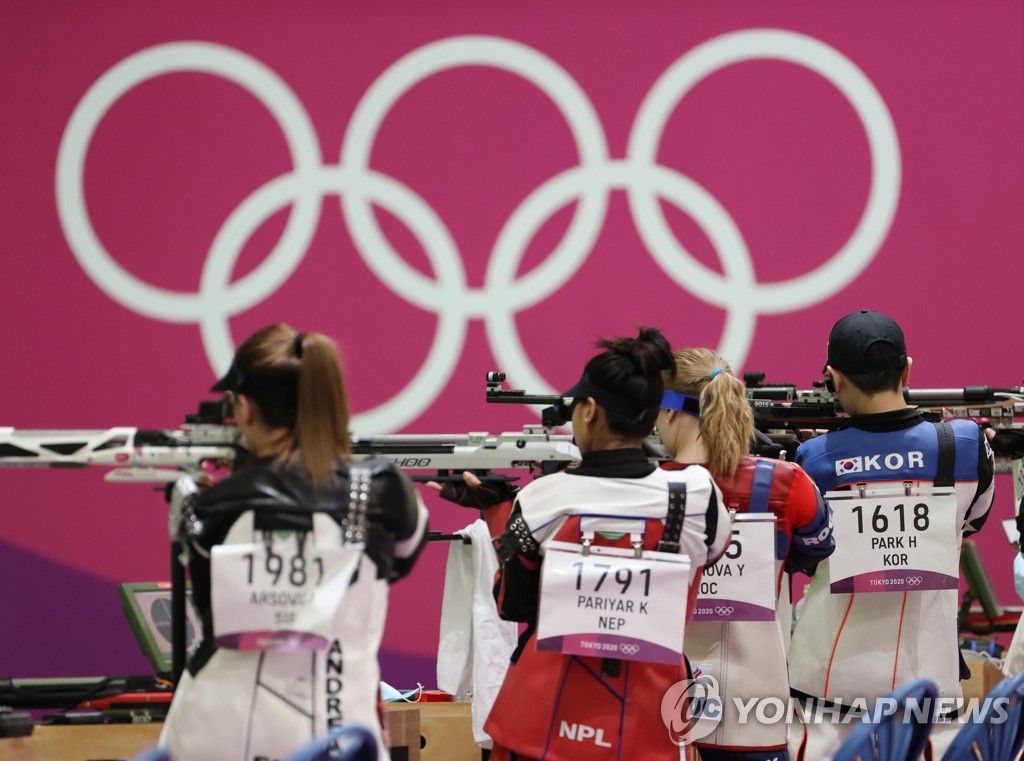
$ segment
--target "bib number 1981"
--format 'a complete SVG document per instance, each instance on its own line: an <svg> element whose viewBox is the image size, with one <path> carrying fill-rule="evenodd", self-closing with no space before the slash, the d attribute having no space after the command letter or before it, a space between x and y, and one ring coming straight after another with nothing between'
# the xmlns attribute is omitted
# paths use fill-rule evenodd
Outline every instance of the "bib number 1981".
<svg viewBox="0 0 1024 761"><path fill-rule="evenodd" d="M212 557L212 605L216 641L222 646L242 650L317 650L326 647L330 638L334 617L344 597L362 553L362 547L304 548L306 552L300 552L295 541L279 541L268 547L264 544L227 544L214 547Z"/></svg>

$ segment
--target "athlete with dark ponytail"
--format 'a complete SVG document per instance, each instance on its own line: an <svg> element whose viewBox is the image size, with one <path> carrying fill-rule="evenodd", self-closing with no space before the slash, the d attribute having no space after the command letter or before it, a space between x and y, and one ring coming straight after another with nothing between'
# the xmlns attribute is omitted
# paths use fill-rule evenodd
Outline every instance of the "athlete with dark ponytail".
<svg viewBox="0 0 1024 761"><path fill-rule="evenodd" d="M616 627L633 615L650 622L648 634L660 629L661 620L678 620L680 642L702 569L721 554L729 542L730 519L710 474L700 465L669 471L654 466L642 447L659 414L664 388L662 373L673 374L673 357L665 337L655 328L645 328L635 337L598 341L601 352L587 363L579 381L562 396L571 397L573 433L583 458L579 466L537 479L518 491L505 533L494 541L502 564L494 589L501 617L528 624L485 727L494 741L493 761L544 759L549 761L635 759L680 759L687 754L663 719L661 707L666 692L692 677L682 656L656 661L633 658L640 646L617 635ZM684 556L691 563L671 590L671 612L625 602L626 592L643 589L641 574L630 568L630 559L658 549L674 558ZM591 632L588 654L572 653L566 636L543 639L545 627L583 618L597 606L606 632ZM581 568L595 555L609 564L608 578L579 577L577 588L558 586L550 577L556 565L577 559ZM660 569L652 572L652 589L658 585ZM620 555L607 554L613 546Z"/></svg>
<svg viewBox="0 0 1024 761"><path fill-rule="evenodd" d="M287 325L275 324L258 331L241 345L227 374L212 388L231 396L234 417L252 460L223 481L200 492L183 512L180 532L188 552L194 604L203 622L203 639L177 689L160 740L176 761L282 759L338 724L362 724L376 733L381 757L386 757L378 714L380 677L377 657L387 611L388 585L410 571L426 536L426 510L409 480L386 459L351 463L348 402L335 343L320 333L298 333Z"/></svg>

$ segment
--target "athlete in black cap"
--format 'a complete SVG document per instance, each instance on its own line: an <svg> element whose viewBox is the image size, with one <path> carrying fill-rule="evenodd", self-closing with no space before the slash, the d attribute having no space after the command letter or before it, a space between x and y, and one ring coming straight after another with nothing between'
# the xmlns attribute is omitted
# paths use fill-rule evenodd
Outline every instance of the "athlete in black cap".
<svg viewBox="0 0 1024 761"><path fill-rule="evenodd" d="M300 333L281 323L260 330L240 345L230 369L212 389L230 394L236 421L253 461L204 491L184 511L180 530L188 551L194 601L203 621L204 637L176 691L159 743L178 761L285 759L339 723L361 724L373 731L382 758L386 755L378 712L380 679L377 656L387 611L388 585L410 571L426 536L426 510L408 479L387 459L351 462L347 397L334 341L319 333Z"/></svg>
<svg viewBox="0 0 1024 761"><path fill-rule="evenodd" d="M825 372L851 422L846 428L807 440L799 447L796 458L828 500L833 512L836 552L818 566L797 621L789 652L790 678L794 696L806 701L791 735L791 754L795 761L828 761L859 718L847 715L849 707L870 707L876 699L923 676L936 683L941 698L960 699L962 674L957 621L959 547L963 538L981 529L993 499L993 457L985 436L973 421L960 419L938 424L926 421L903 397L912 364L900 326L889 315L861 309L840 319L830 331ZM932 758L939 759L959 724L939 722L932 731Z"/></svg>
<svg viewBox="0 0 1024 761"><path fill-rule="evenodd" d="M505 532L495 543L502 563L494 591L502 617L528 624L484 729L494 739L492 761L655 759L678 761L686 756L679 746L691 728L685 705L665 704L666 693L692 676L683 658L667 644L680 645L701 572L725 550L730 538L730 519L708 470L699 465L671 471L655 467L642 447L659 414L664 388L662 372L674 372L673 356L665 338L656 328L645 328L636 336L598 342L602 351L588 362L579 381L561 396L572 398L573 434L582 455L580 466L533 480L519 491ZM640 565L642 552L659 549L672 559L656 562L656 569ZM571 571L568 584L559 583L562 564ZM553 549L553 542L565 543L574 549ZM654 602L657 590L665 590L667 598ZM679 564L681 556L689 561L688 569ZM652 641L665 639L663 648Z"/></svg>

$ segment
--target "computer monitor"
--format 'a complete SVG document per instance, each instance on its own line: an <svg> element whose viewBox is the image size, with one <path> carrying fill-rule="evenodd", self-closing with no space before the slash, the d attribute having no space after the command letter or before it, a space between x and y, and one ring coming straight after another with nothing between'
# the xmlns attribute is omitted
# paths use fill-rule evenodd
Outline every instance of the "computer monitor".
<svg viewBox="0 0 1024 761"><path fill-rule="evenodd" d="M150 662L156 675L166 678L173 674L172 640L172 619L171 586L169 582L122 583L118 590L126 617L143 652ZM186 650L189 655L193 653L202 637L202 627L192 602L191 589L186 589L186 610L185 633Z"/></svg>

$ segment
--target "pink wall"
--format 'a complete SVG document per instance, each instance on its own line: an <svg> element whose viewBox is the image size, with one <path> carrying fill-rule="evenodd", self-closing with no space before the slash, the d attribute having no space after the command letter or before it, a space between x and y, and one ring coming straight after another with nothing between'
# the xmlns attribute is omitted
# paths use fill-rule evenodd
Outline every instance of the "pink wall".
<svg viewBox="0 0 1024 761"><path fill-rule="evenodd" d="M358 433L502 431L536 421L526 409L484 404L483 373L499 367L531 391L550 391L574 382L596 336L631 333L637 323L659 324L674 344L718 346L735 364L807 388L819 375L830 325L847 311L868 306L895 315L907 331L916 387L1021 384L1018 299L1024 171L1024 11L1017 0L802 2L612 2L483 4L463 2L72 3L51 1L0 7L2 178L0 310L6 326L0 424L24 428L176 427L227 363L234 343L271 320L330 333L344 349ZM110 582L167 578L166 509L160 496L141 486L107 486L98 472L3 472L0 560L29 555L71 577ZM431 546L415 576L395 589L386 649L429 660L435 647L445 549ZM16 631L4 626L0 674L29 676L60 666L36 649L44 617L24 610ZM980 539L1000 596L1012 603L1011 552L995 519ZM472 516L428 497L435 529L455 530ZM994 518L1013 515L1010 483L1001 476ZM93 622L99 632L125 627L114 615ZM19 583L46 596L46 575Z"/></svg>

